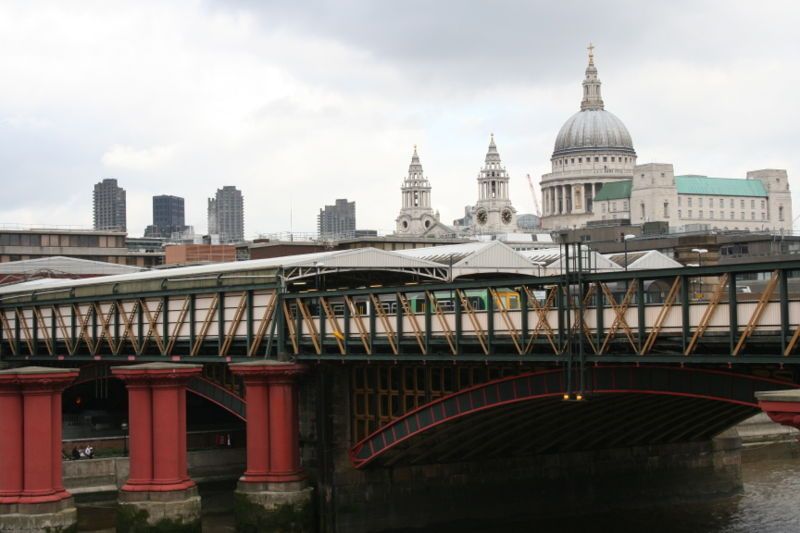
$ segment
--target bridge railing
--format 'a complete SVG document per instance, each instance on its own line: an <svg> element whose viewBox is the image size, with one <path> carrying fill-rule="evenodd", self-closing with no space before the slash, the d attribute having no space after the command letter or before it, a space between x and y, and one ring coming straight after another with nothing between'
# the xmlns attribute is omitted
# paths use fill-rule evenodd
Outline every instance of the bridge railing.
<svg viewBox="0 0 800 533"><path fill-rule="evenodd" d="M410 359L519 360L537 361L576 356L595 361L630 360L645 357L659 361L755 359L782 363L796 359L800 350L800 261L776 263L588 274L582 273L545 277L501 277L449 283L411 283L395 286L371 285L353 289L288 292L273 284L155 291L133 294L48 300L45 294L31 301L0 300L0 356L4 359L98 359L143 360L183 359L218 361L256 357L296 357L301 359L388 360Z"/></svg>

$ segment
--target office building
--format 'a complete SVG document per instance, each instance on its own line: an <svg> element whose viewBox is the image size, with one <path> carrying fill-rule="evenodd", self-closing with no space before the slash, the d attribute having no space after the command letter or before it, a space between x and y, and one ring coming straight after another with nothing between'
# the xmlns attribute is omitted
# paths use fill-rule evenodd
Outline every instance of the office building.
<svg viewBox="0 0 800 533"><path fill-rule="evenodd" d="M318 235L320 239L332 239L353 238L355 235L356 223L355 202L348 202L347 199L337 199L334 205L326 205L323 210L321 208L318 216Z"/></svg>
<svg viewBox="0 0 800 533"><path fill-rule="evenodd" d="M219 241L223 243L234 243L244 240L244 213L242 192L233 186L226 186L216 191L215 198L208 198L208 235L219 235Z"/></svg>
<svg viewBox="0 0 800 533"><path fill-rule="evenodd" d="M124 189L119 187L116 179L105 179L94 185L93 202L93 213L94 229L99 230L109 230L126 231L126 194Z"/></svg>

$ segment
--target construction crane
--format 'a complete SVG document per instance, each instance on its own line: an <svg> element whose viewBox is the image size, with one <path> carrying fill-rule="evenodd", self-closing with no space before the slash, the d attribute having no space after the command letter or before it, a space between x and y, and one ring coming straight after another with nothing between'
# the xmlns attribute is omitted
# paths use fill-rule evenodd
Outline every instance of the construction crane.
<svg viewBox="0 0 800 533"><path fill-rule="evenodd" d="M527 174L527 178L530 190L533 200L535 209L535 213L537 217L541 218L541 212L534 185L529 174Z"/></svg>

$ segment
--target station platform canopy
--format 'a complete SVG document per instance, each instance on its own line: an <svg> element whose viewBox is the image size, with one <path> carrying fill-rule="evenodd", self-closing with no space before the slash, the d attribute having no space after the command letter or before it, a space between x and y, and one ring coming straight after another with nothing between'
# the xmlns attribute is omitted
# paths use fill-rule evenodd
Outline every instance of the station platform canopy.
<svg viewBox="0 0 800 533"><path fill-rule="evenodd" d="M627 261L627 270L638 270L668 268L681 268L683 265L677 261L656 250L629 252L627 254L621 253L606 254L605 257L617 264L624 269Z"/></svg>
<svg viewBox="0 0 800 533"><path fill-rule="evenodd" d="M486 242L477 241L459 244L402 250L396 252L402 255L412 258L435 262L446 267L451 271L452 279L493 274L538 275L537 268L520 252L516 251L503 242L495 240Z"/></svg>
<svg viewBox="0 0 800 533"><path fill-rule="evenodd" d="M24 283L0 287L0 300L6 300L11 297L18 301L25 292L31 297L43 294L67 293L71 296L95 296L105 294L120 294L140 293L168 289L178 289L239 286L247 284L272 284L285 283L289 286L308 286L308 280L321 281L329 288L332 281L350 286L367 285L374 282L386 282L416 280L446 281L450 274L441 264L423 259L404 256L398 253L371 248L359 248L254 260L162 269L84 279L55 279L39 280L34 284Z"/></svg>
<svg viewBox="0 0 800 533"><path fill-rule="evenodd" d="M541 275L558 275L564 272L566 264L564 260L563 252L562 248L555 247L546 249L532 250L523 250L518 252L533 264L541 267ZM621 266L615 263L601 254L585 247L581 249L581 255L580 266L582 271L587 272L612 272L622 270ZM574 254L569 257L569 270L574 271L578 270L579 262Z"/></svg>

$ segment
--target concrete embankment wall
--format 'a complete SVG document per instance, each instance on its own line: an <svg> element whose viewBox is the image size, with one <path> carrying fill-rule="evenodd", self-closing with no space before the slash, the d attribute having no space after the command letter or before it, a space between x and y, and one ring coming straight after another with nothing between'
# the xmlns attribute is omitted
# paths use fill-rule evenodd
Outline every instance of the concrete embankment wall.
<svg viewBox="0 0 800 533"><path fill-rule="evenodd" d="M125 482L129 473L129 464L128 457L110 457L102 458L64 461L63 468L64 484L68 491L77 496L99 495L116 492ZM219 449L191 451L187 455L189 474L197 482L235 480L241 476L245 468L245 449Z"/></svg>

